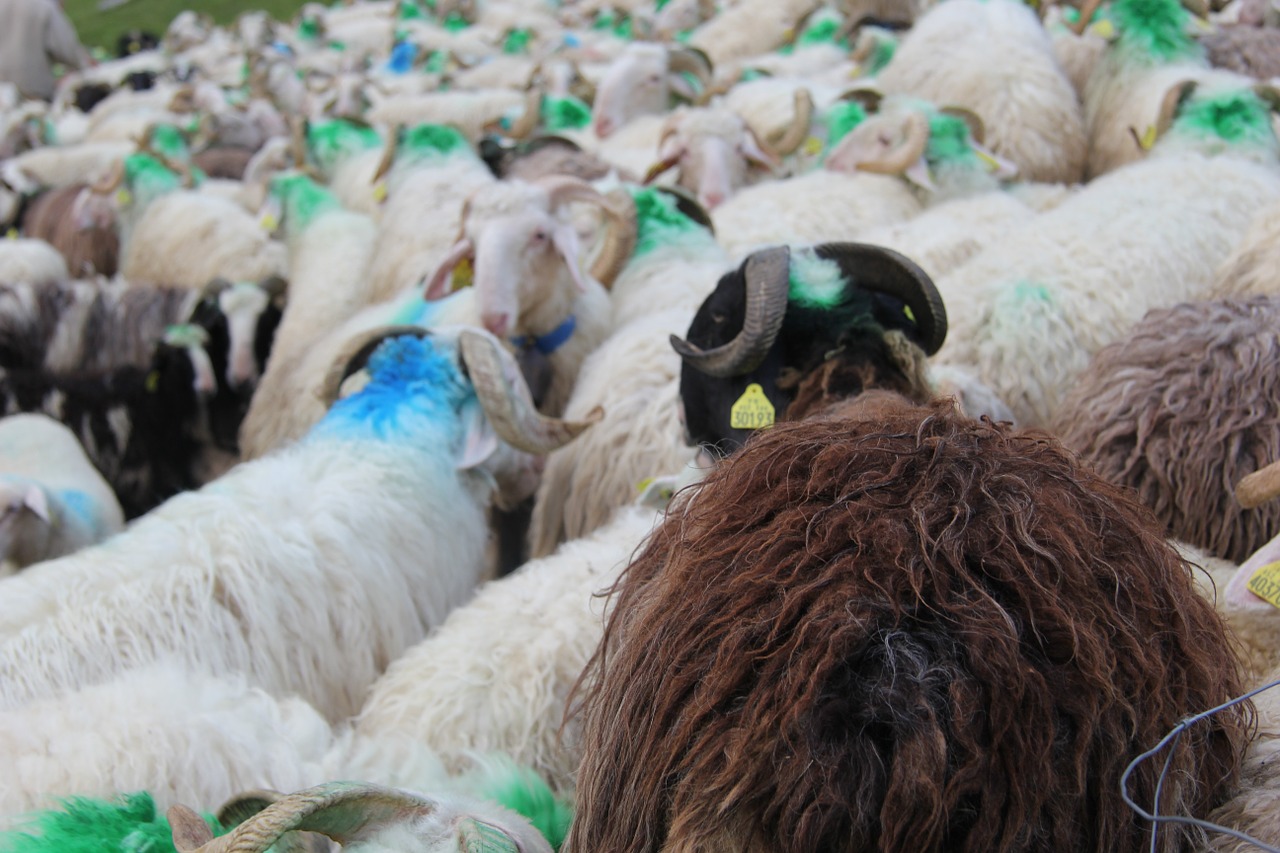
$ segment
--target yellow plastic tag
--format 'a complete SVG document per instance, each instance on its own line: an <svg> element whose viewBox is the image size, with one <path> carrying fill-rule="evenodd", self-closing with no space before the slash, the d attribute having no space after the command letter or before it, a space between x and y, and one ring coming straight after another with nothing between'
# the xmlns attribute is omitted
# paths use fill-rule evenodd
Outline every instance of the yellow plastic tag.
<svg viewBox="0 0 1280 853"><path fill-rule="evenodd" d="M145 382L145 390L149 393L154 393L157 391L159 382L159 373L156 371L152 371L147 376Z"/></svg>
<svg viewBox="0 0 1280 853"><path fill-rule="evenodd" d="M1103 19L1095 22L1088 27L1089 32L1106 40L1111 40L1117 35L1114 26L1110 20Z"/></svg>
<svg viewBox="0 0 1280 853"><path fill-rule="evenodd" d="M1255 571L1248 581L1247 588L1256 595L1262 598L1276 607L1280 607L1280 560L1263 565Z"/></svg>
<svg viewBox="0 0 1280 853"><path fill-rule="evenodd" d="M452 284L451 291L457 291L469 287L473 284L474 273L472 261L468 258L463 258L455 267L452 276Z"/></svg>
<svg viewBox="0 0 1280 853"><path fill-rule="evenodd" d="M1002 165L994 158L980 149L974 149L974 153L993 171L999 171Z"/></svg>
<svg viewBox="0 0 1280 853"><path fill-rule="evenodd" d="M758 383L750 383L742 395L731 408L730 426L735 429L760 429L772 426L775 422L775 409L766 396Z"/></svg>
<svg viewBox="0 0 1280 853"><path fill-rule="evenodd" d="M1149 125L1139 140L1139 143L1142 149L1148 151L1154 146L1157 136L1157 128L1153 125Z"/></svg>
<svg viewBox="0 0 1280 853"><path fill-rule="evenodd" d="M125 206L129 205L132 199L130 192L124 188L117 191L116 198L117 203L121 206Z"/></svg>
<svg viewBox="0 0 1280 853"><path fill-rule="evenodd" d="M903 313L912 324L916 323L916 319L913 311L909 305L903 305Z"/></svg>
<svg viewBox="0 0 1280 853"><path fill-rule="evenodd" d="M16 228L11 227L6 234L6 238L10 240L17 240L19 235Z"/></svg>
<svg viewBox="0 0 1280 853"><path fill-rule="evenodd" d="M654 478L652 477L646 477L637 483L636 489L638 493L643 493L648 486L653 482Z"/></svg>
<svg viewBox="0 0 1280 853"><path fill-rule="evenodd" d="M373 187L373 197L376 203L382 204L388 196L387 186L385 181L381 181Z"/></svg>
<svg viewBox="0 0 1280 853"><path fill-rule="evenodd" d="M272 213L265 213L261 218L260 223L261 227L268 232L274 232L278 226L278 219Z"/></svg>
<svg viewBox="0 0 1280 853"><path fill-rule="evenodd" d="M806 154L811 156L816 155L821 152L823 145L821 140L814 136L809 136L804 143L804 150Z"/></svg>
<svg viewBox="0 0 1280 853"><path fill-rule="evenodd" d="M784 42L788 43L792 41L796 38L796 32L794 28L788 28L782 33Z"/></svg>

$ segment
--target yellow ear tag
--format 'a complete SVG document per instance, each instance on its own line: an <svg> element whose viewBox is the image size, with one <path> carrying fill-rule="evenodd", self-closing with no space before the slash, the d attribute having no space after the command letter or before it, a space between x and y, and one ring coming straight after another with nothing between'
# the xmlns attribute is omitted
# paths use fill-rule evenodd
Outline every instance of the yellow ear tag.
<svg viewBox="0 0 1280 853"><path fill-rule="evenodd" d="M974 149L974 153L993 171L997 171L1001 168L1000 163L988 154L978 149Z"/></svg>
<svg viewBox="0 0 1280 853"><path fill-rule="evenodd" d="M373 197L376 203L380 204L384 202L388 195L388 189L385 181L380 181L373 189Z"/></svg>
<svg viewBox="0 0 1280 853"><path fill-rule="evenodd" d="M1280 607L1280 560L1263 565L1255 571L1248 581L1247 588L1256 595L1262 598L1274 606Z"/></svg>
<svg viewBox="0 0 1280 853"><path fill-rule="evenodd" d="M796 32L794 28L787 28L783 33L783 37L785 42L789 42L793 41L796 37Z"/></svg>
<svg viewBox="0 0 1280 853"><path fill-rule="evenodd" d="M131 203L132 197L129 191L125 189L121 189L117 191L116 198L117 203L121 206L126 206Z"/></svg>
<svg viewBox="0 0 1280 853"><path fill-rule="evenodd" d="M1091 24L1088 30L1092 34L1109 41L1116 37L1116 32L1114 26L1110 20L1102 19Z"/></svg>
<svg viewBox="0 0 1280 853"><path fill-rule="evenodd" d="M468 258L463 258L455 267L452 276L452 284L451 291L457 291L469 287L473 284L474 273L472 261Z"/></svg>
<svg viewBox="0 0 1280 853"><path fill-rule="evenodd" d="M1141 148L1145 151L1150 151L1156 142L1157 134L1157 128L1153 125L1149 125L1139 141Z"/></svg>
<svg viewBox="0 0 1280 853"><path fill-rule="evenodd" d="M11 227L6 234L6 238L10 240L17 240L19 235L16 228Z"/></svg>
<svg viewBox="0 0 1280 853"><path fill-rule="evenodd" d="M913 311L909 305L903 305L903 313L912 324L916 323L916 319Z"/></svg>
<svg viewBox="0 0 1280 853"><path fill-rule="evenodd" d="M158 390L159 376L159 372L153 371L147 375L145 382L145 390L149 393L154 393Z"/></svg>
<svg viewBox="0 0 1280 853"><path fill-rule="evenodd" d="M260 223L261 227L268 232L274 232L279 224L276 216L270 213L265 213L261 218Z"/></svg>
<svg viewBox="0 0 1280 853"><path fill-rule="evenodd" d="M775 422L775 409L766 396L758 383L750 383L742 395L731 408L730 426L735 429L746 429L751 430L771 427Z"/></svg>
<svg viewBox="0 0 1280 853"><path fill-rule="evenodd" d="M860 63L853 63L847 74L848 78L857 78L863 75Z"/></svg>
<svg viewBox="0 0 1280 853"><path fill-rule="evenodd" d="M804 150L806 154L811 156L816 155L821 152L823 145L821 140L814 136L809 136L804 143Z"/></svg>
<svg viewBox="0 0 1280 853"><path fill-rule="evenodd" d="M636 486L637 493L643 493L648 486L653 482L654 478L652 477L647 477L638 482Z"/></svg>

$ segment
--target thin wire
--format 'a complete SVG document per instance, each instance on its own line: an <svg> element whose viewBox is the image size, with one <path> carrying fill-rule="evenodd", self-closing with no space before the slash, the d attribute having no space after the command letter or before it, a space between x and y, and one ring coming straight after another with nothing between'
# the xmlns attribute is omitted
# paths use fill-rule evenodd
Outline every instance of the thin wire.
<svg viewBox="0 0 1280 853"><path fill-rule="evenodd" d="M1156 814L1149 813L1131 798L1128 791L1128 780L1138 765L1157 754L1173 741L1175 747L1183 732L1196 723L1241 703L1262 692L1280 685L1280 680L1276 680L1235 698L1207 711L1185 719L1150 750L1140 755L1129 764L1122 775L1120 784L1122 800L1141 817L1153 823L1151 849L1156 850L1156 836L1160 824L1171 823L1193 826L1227 835L1255 846L1268 853L1280 853L1280 849L1261 842L1241 832L1207 821L1191 817L1159 815L1159 795L1170 766L1172 751L1157 782Z"/></svg>

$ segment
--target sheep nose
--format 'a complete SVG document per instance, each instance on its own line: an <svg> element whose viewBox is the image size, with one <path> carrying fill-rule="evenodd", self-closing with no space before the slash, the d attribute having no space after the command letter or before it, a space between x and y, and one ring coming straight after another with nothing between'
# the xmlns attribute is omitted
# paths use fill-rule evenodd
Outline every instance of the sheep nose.
<svg viewBox="0 0 1280 853"><path fill-rule="evenodd" d="M603 139L612 133L615 129L615 125L612 119L604 116L599 116L595 122L595 132L598 137Z"/></svg>
<svg viewBox="0 0 1280 853"><path fill-rule="evenodd" d="M509 316L506 312L498 313L492 313L486 312L481 315L482 322L485 328L496 336L501 337L505 337L509 330Z"/></svg>
<svg viewBox="0 0 1280 853"><path fill-rule="evenodd" d="M724 193L718 190L713 190L702 195L699 202L708 210L713 209L725 201L725 197Z"/></svg>

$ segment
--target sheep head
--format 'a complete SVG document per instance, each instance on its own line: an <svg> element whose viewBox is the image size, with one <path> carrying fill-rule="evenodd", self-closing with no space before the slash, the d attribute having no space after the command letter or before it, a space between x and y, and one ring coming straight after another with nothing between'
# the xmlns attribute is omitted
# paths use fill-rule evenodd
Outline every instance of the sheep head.
<svg viewBox="0 0 1280 853"><path fill-rule="evenodd" d="M329 837L353 853L363 850L410 849L426 851L525 851L550 853L551 847L529 823L506 810L480 802L435 800L414 793L354 782L333 782L278 798L222 838L214 839L203 819L189 808L177 804L168 811L178 853L262 853L293 832L315 832Z"/></svg>
<svg viewBox="0 0 1280 853"><path fill-rule="evenodd" d="M551 176L532 183L515 181L491 184L472 195L464 207L460 237L427 282L426 299L444 297L452 273L465 262L474 264L474 280L484 326L500 338L515 334L545 335L571 315L576 293L611 282L629 255L635 234L634 217L620 193L606 197L582 180L561 176ZM570 202L584 202L600 206L609 222L605 243L588 276L579 263L579 237L565 210Z"/></svg>
<svg viewBox="0 0 1280 853"><path fill-rule="evenodd" d="M633 43L609 66L597 89L594 105L594 130L601 139L606 138L637 116L666 113L673 95L692 101L699 95L680 74L689 72L699 80L703 89L709 85L712 75L712 66L705 54L698 50L650 43Z"/></svg>
<svg viewBox="0 0 1280 853"><path fill-rule="evenodd" d="M735 191L747 183L751 165L761 167L772 172L780 165L777 155L764 147L754 132L740 116L724 107L680 109L664 122L659 144L658 161L650 168L645 181L650 182L669 169L678 168L677 184L693 192L704 207L711 209L728 199Z"/></svg>
<svg viewBox="0 0 1280 853"><path fill-rule="evenodd" d="M790 408L800 400L806 410L818 408L833 399L855 395L869 387L885 387L922 400L930 396L922 358L939 350L946 334L946 313L940 296L927 275L909 259L882 247L838 242L795 253L783 246L751 254L738 269L725 275L694 316L686 340L672 336L672 345L684 361L679 394L690 443L710 446L723 453L733 452L754 430L791 417ZM748 413L765 412L765 417L748 417Z"/></svg>

